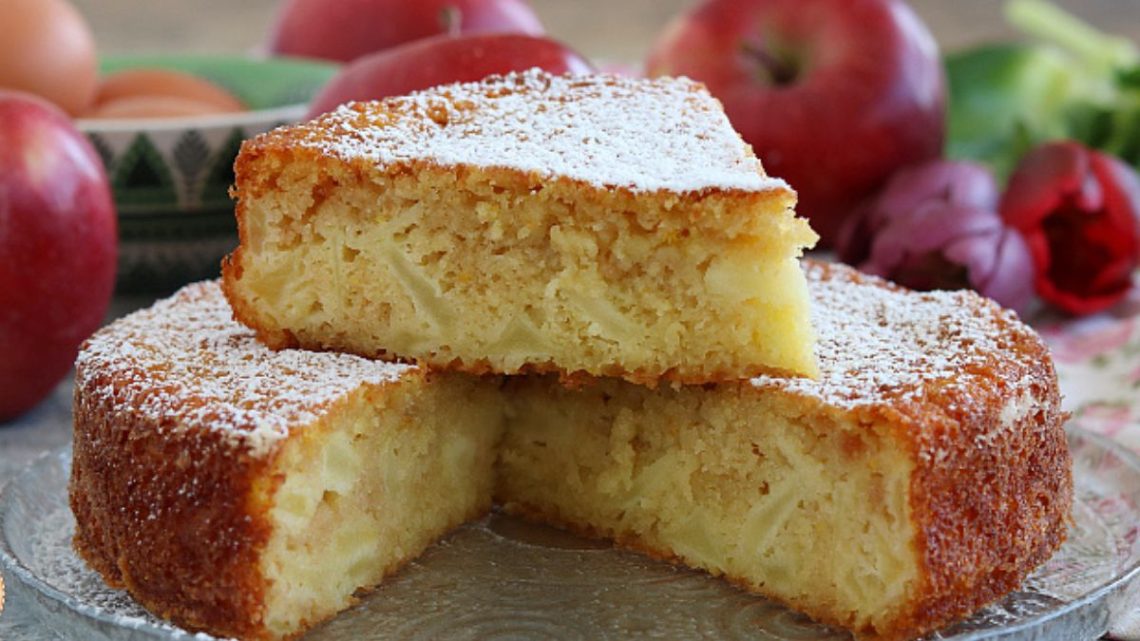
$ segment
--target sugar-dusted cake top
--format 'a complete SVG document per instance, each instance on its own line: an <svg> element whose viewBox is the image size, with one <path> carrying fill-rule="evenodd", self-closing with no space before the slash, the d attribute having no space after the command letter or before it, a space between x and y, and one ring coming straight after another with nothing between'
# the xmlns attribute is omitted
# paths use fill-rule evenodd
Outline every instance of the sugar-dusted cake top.
<svg viewBox="0 0 1140 641"><path fill-rule="evenodd" d="M556 76L534 69L472 83L448 85L378 102L347 104L308 123L269 134L349 160L363 159L383 165L425 160L444 166L496 166L541 174L545 178L563 176L601 187L627 188L633 191L695 192L711 189L788 190L786 182L765 175L758 159L729 123L720 103L700 84L684 78L637 79L606 75Z"/></svg>
<svg viewBox="0 0 1140 641"><path fill-rule="evenodd" d="M812 302L812 321L817 333L817 354L821 363L819 379L757 377L752 384L798 393L844 410L890 406L901 411L940 412L947 417L964 408L951 406L959 402L979 401L988 394L1008 399L1000 414L1004 422L1019 419L1044 394L1057 393L1047 348L1034 331L1020 321L1016 314L970 291L912 292L843 265L805 261L805 266ZM994 431L1006 427L995 423Z"/></svg>
<svg viewBox="0 0 1140 641"><path fill-rule="evenodd" d="M365 383L378 384L395 381L417 369L409 365L380 362L338 353L294 350L273 351L258 342L253 331L235 321L217 280L187 286L172 297L123 318L97 332L86 343L77 359L77 382L89 397L103 396L122 411L139 413L147 421L170 425L174 429L215 431L236 445L246 445L255 456L266 453L295 427L313 422L329 404Z"/></svg>
<svg viewBox="0 0 1140 641"><path fill-rule="evenodd" d="M987 394L1004 400L992 429L995 434L1033 409L1040 399L1058 394L1047 349L1034 332L1007 310L971 292L910 292L842 266L805 261L820 363L819 379L762 376L752 380L753 386L780 390L818 401L839 411L889 407L894 411L950 416ZM89 397L100 397L121 411L138 412L148 421L187 430L206 429L263 454L294 428L315 421L330 404L362 384L391 382L416 373L414 366L380 362L338 353L291 350L273 351L258 342L253 332L236 322L217 282L190 285L174 296L124 318L97 332L84 347L77 362L77 382Z"/></svg>

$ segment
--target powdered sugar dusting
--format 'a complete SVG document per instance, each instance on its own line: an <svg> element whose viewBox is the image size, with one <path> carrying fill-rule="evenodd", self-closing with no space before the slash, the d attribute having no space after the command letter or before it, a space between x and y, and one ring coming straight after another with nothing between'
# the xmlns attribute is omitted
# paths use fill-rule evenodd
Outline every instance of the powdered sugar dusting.
<svg viewBox="0 0 1140 641"><path fill-rule="evenodd" d="M759 377L753 380L754 386L779 388L816 398L832 406L848 409L893 403L903 400L920 400L930 386L942 389L956 386L966 391L990 383L980 378L999 366L1008 371L1034 371L1033 356L1010 348L1015 339L1035 335L1013 313L969 291L913 292L892 287L876 278L859 275L848 267L807 262L805 267L812 299L812 322L819 338L816 347L821 373L820 379ZM1031 396L1028 391L1033 377L1023 376L1007 382L1011 398ZM1027 404L1018 411L1033 410Z"/></svg>
<svg viewBox="0 0 1140 641"><path fill-rule="evenodd" d="M174 429L219 431L256 454L264 454L293 429L317 419L329 403L364 384L381 384L397 380L415 367L407 365L380 362L349 355L292 350L272 351L258 342L253 332L236 322L216 280L187 286L172 297L119 320L96 333L83 348L77 361L78 386L92 394L103 394L113 398L117 406L140 412L144 418Z"/></svg>
<svg viewBox="0 0 1140 641"><path fill-rule="evenodd" d="M298 143L347 160L362 159L382 165L425 160L444 166L468 165L505 167L535 173L544 178L564 176L602 187L647 191L693 192L710 189L789 190L784 181L766 176L756 156L732 128L719 103L701 85L687 79L634 79L608 75L556 76L534 69L473 83L449 85L375 103L351 103L294 130Z"/></svg>
<svg viewBox="0 0 1140 641"><path fill-rule="evenodd" d="M235 321L216 281L188 286L171 298L118 321L97 333L86 345L77 362L79 383L90 393L103 393L159 423L181 429L219 430L256 452L265 452L297 426L317 419L327 405L362 384L392 382L414 370L413 366L374 361L350 355L289 350L275 352L261 345L250 330ZM805 262L821 373L818 379L759 376L751 383L814 398L831 407L851 409L922 399L929 388L973 390L993 383L994 370L1001 369L1005 398L1018 400L1015 407L1003 410L1000 422L1009 423L1035 409L1033 387L1043 382L1029 374L1039 369L1033 361L1044 356L1012 348L1013 343L1040 340L1012 313L970 292L915 293L897 289L842 266ZM92 392L89 381L97 381L101 387Z"/></svg>

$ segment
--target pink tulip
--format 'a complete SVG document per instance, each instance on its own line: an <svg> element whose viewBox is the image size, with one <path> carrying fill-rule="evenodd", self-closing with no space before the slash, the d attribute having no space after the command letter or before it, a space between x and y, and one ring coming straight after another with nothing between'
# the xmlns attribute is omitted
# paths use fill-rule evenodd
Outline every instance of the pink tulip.
<svg viewBox="0 0 1140 641"><path fill-rule="evenodd" d="M1005 225L996 212L997 193L992 176L982 167L966 162L934 161L896 173L878 196L865 207L859 220L845 237L840 256L849 259L865 255L858 265L861 270L885 277L907 287L918 290L971 288L1007 307L1022 311L1032 299L1033 263L1024 239L1016 231Z"/></svg>

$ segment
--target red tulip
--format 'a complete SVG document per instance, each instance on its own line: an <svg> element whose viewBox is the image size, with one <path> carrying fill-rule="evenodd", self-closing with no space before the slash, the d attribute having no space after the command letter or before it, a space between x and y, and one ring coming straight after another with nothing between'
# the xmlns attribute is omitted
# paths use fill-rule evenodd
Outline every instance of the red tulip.
<svg viewBox="0 0 1140 641"><path fill-rule="evenodd" d="M1000 212L1007 223L1021 231L1027 241L1036 266L1036 291L1042 299L1071 314L1089 314L1105 309L1124 297L1132 286L1133 274L1140 260L1140 179L1132 169L1112 156L1092 150L1076 142L1066 141L1045 144L1028 153L1015 169L1000 205Z"/></svg>

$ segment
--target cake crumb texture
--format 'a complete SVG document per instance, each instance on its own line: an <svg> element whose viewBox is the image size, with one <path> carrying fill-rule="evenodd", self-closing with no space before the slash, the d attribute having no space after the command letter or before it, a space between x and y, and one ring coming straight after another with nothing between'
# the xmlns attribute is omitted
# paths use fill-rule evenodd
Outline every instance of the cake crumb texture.
<svg viewBox="0 0 1140 641"><path fill-rule="evenodd" d="M501 378L439 372L330 353L269 349L233 319L217 282L190 286L169 300L114 323L87 342L77 368L71 503L77 520L76 549L112 585L124 587L151 610L192 629L252 639L290 638L347 606L453 526L486 512L493 499L512 512L708 571L870 640L909 640L958 619L1014 589L1063 543L1072 505L1072 479L1056 377L1046 346L1013 313L969 292L914 293L845 267L805 261L822 367L817 379L769 376L702 386L659 385L656 389L616 379L583 380L570 389L556 375Z"/></svg>
<svg viewBox="0 0 1140 641"><path fill-rule="evenodd" d="M507 383L508 424L499 453L499 499L510 512L553 523L706 570L868 639L911 639L960 618L1014 589L1064 542L1072 501L1072 475L1055 374L1046 346L1014 314L970 292L914 293L846 267L806 262L822 371L818 380L762 376L747 382L651 390L613 380L593 382L573 391L541 378L513 379Z"/></svg>
<svg viewBox="0 0 1140 641"><path fill-rule="evenodd" d="M154 613L190 629L246 639L286 639L355 603L358 588L369 588L405 564L451 528L485 513L491 505L493 461L502 423L497 381L457 375L429 374L418 368L338 354L266 349L249 329L235 323L217 281L188 286L171 298L119 320L96 333L83 347L76 371L75 428L70 501L76 520L75 549L113 587L123 588Z"/></svg>
<svg viewBox="0 0 1140 641"><path fill-rule="evenodd" d="M752 151L731 128L719 104L700 85L684 79L639 80L600 75L555 77L533 71L368 103L350 104L311 122L270 132L245 143L235 166L240 247L224 262L224 287L237 316L271 346L337 350L467 372L614 376L651 386L661 380L692 383L738 380L765 372L816 376L806 283L796 261L817 237L794 212L795 194L783 181L766 176Z"/></svg>

